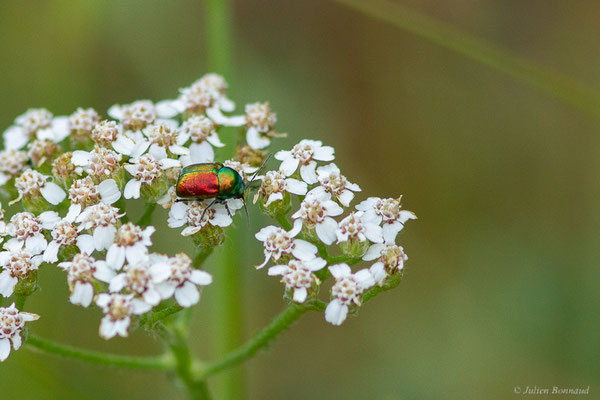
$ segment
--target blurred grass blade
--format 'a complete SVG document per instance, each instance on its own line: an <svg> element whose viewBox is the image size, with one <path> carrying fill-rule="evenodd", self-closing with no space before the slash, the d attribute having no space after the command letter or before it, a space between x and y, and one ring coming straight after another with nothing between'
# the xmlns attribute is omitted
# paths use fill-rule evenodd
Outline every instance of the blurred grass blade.
<svg viewBox="0 0 600 400"><path fill-rule="evenodd" d="M413 34L489 67L540 90L577 108L596 118L600 119L600 93L590 89L585 85L542 66L522 58L481 39L477 38L435 19L407 8L395 2L387 0L334 0L339 3L386 22Z"/></svg>

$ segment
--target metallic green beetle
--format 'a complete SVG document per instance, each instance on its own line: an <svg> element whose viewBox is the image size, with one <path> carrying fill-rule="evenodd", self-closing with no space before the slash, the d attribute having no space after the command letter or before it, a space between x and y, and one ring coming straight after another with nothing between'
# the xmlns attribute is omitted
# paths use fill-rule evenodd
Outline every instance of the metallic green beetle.
<svg viewBox="0 0 600 400"><path fill-rule="evenodd" d="M229 199L242 199L247 217L248 215L245 199L245 193L250 184L264 167L270 156L270 154L252 177L250 181L246 183L237 171L220 163L215 162L194 164L184 167L181 172L176 185L176 193L179 198L175 201L193 201L210 199L214 199L203 212L200 221L204 218L205 213L216 203L224 204L227 211L231 217L231 213L226 202Z"/></svg>

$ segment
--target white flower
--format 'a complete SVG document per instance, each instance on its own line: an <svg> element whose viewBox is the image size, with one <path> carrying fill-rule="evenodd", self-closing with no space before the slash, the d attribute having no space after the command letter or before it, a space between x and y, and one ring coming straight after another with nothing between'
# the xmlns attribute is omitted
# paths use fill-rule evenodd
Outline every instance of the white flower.
<svg viewBox="0 0 600 400"><path fill-rule="evenodd" d="M47 246L47 241L43 233L42 229L52 229L60 219L57 212L51 211L46 211L37 216L29 212L23 212L15 214L11 217L10 223L6 227L6 233L13 237L4 244L4 248L13 251L21 250L24 248L31 254L36 255L44 252Z"/></svg>
<svg viewBox="0 0 600 400"><path fill-rule="evenodd" d="M346 242L355 239L362 242L366 241L367 239L374 243L379 243L383 242L383 236L382 229L377 222L376 218L369 220L366 217L362 212L358 211L350 214L339 222L337 232L336 230L337 243Z"/></svg>
<svg viewBox="0 0 600 400"><path fill-rule="evenodd" d="M140 190L143 184L148 186L152 184L163 176L163 170L174 167L180 166L180 162L176 160L165 158L157 161L151 154L146 154L134 160L134 164L125 164L124 167L133 177L133 179L129 180L126 185L124 191L124 197L127 199L134 198L136 199L140 197Z"/></svg>
<svg viewBox="0 0 600 400"><path fill-rule="evenodd" d="M247 104L245 108L246 113L247 129L246 139L249 146L258 149L266 147L270 144L270 140L269 136L274 136L273 128L277 120L276 114L272 112L268 102L264 103L259 103Z"/></svg>
<svg viewBox="0 0 600 400"><path fill-rule="evenodd" d="M332 161L334 158L334 149L330 146L322 146L322 141L308 140L304 139L293 147L291 151L280 151L275 154L276 159L282 161L281 165L279 169L287 176L291 176L300 166L300 175L307 184L315 184L318 180L315 170L318 163L314 160L323 161Z"/></svg>
<svg viewBox="0 0 600 400"><path fill-rule="evenodd" d="M84 307L88 307L92 303L94 292L94 280L96 280L108 283L115 275L113 271L107 267L105 262L100 260L96 260L88 255L84 254L76 254L72 261L59 263L58 266L64 269L67 273L67 280L71 294L70 299L71 304L78 304Z"/></svg>
<svg viewBox="0 0 600 400"><path fill-rule="evenodd" d="M122 272L111 279L109 286L110 292L119 292L123 291L134 294L134 296L131 301L139 312L147 312L161 301L161 296L156 288L153 276L150 273L150 269L157 260L145 255L131 264L126 264Z"/></svg>
<svg viewBox="0 0 600 400"><path fill-rule="evenodd" d="M107 148L111 146L116 140L118 136L122 131L122 125L116 123L116 122L108 120L103 120L96 124L93 128L91 133L91 137L94 142L99 146Z"/></svg>
<svg viewBox="0 0 600 400"><path fill-rule="evenodd" d="M141 131L127 131L118 133L116 139L112 144L113 149L119 153L134 158L139 157L146 152L150 146L150 141L143 135Z"/></svg>
<svg viewBox="0 0 600 400"><path fill-rule="evenodd" d="M118 221L124 214L119 214L119 209L103 203L100 203L95 205L89 206L77 217L76 222L81 223L78 227L78 233L85 229L92 231L93 240L96 250L100 251L109 248L113 242L117 230L116 225Z"/></svg>
<svg viewBox="0 0 600 400"><path fill-rule="evenodd" d="M0 274L0 295L7 297L11 296L17 283L22 279L28 278L32 271L37 270L42 261L41 256L32 256L32 254L26 251L19 250L15 251L6 251L0 252L0 266L2 267L2 271Z"/></svg>
<svg viewBox="0 0 600 400"><path fill-rule="evenodd" d="M40 140L36 139L27 145L28 150L27 154L31 162L34 167L39 167L46 162L50 160L56 156L60 149L59 145L47 139Z"/></svg>
<svg viewBox="0 0 600 400"><path fill-rule="evenodd" d="M180 95L178 99L172 103L172 107L179 110L180 112L187 111L193 113L200 114L205 113L219 125L238 126L245 124L245 116L229 117L223 115L221 111L232 112L235 108L235 104L226 97L226 92L227 84L222 76L215 74L207 74L188 87L180 89Z"/></svg>
<svg viewBox="0 0 600 400"><path fill-rule="evenodd" d="M361 303L361 296L364 291L374 285L375 281L369 270L363 269L353 274L349 266L343 263L328 267L336 281L331 290L332 299L329 303L325 311L325 317L326 321L334 325L340 325L346 318L348 311L350 305L354 304L360 307Z"/></svg>
<svg viewBox="0 0 600 400"><path fill-rule="evenodd" d="M31 169L27 169L19 176L15 180L15 186L20 196L12 202L20 200L23 196L30 196L34 197L39 194L51 204L57 205L65 199L66 194L62 188L55 183L47 181L48 177L43 175L36 171Z"/></svg>
<svg viewBox="0 0 600 400"><path fill-rule="evenodd" d="M149 226L143 229L129 222L120 227L117 231L115 238L115 242L109 247L106 256L106 261L109 267L115 270L120 270L126 259L128 263L132 264L146 257L148 253L148 247L152 245L151 236L156 230L153 226Z"/></svg>
<svg viewBox="0 0 600 400"><path fill-rule="evenodd" d="M259 196L267 199L265 206L269 206L272 202L284 199L284 192L300 195L306 195L308 188L306 183L293 178L287 178L281 171L268 171L262 179L262 185L255 195L254 202L256 202Z"/></svg>
<svg viewBox="0 0 600 400"><path fill-rule="evenodd" d="M31 109L15 119L15 124L4 131L3 136L5 148L9 150L18 150L25 146L34 136L37 131L51 126L53 119L53 115L48 110L39 108L41 109Z"/></svg>
<svg viewBox="0 0 600 400"><path fill-rule="evenodd" d="M22 343L21 332L26 322L37 320L40 315L26 312L19 312L14 303L7 307L0 307L0 362L5 361L9 355L11 350L11 341L13 350L18 350Z"/></svg>
<svg viewBox="0 0 600 400"><path fill-rule="evenodd" d="M282 228L275 226L268 226L263 228L255 234L256 239L263 242L265 258L262 264L255 267L257 269L263 268L271 258L278 260L285 255L292 255L301 260L309 260L316 257L317 250L316 246L304 240L294 238L301 232L302 224L298 219L289 233Z"/></svg>
<svg viewBox="0 0 600 400"><path fill-rule="evenodd" d="M228 214L224 204L214 204L211 208L207 210L203 219L202 216L208 205L205 201L195 201L190 203L179 202L172 205L169 213L168 226L172 228L178 228L185 224L189 225L180 233L184 236L189 236L198 232L209 223L214 226L225 227L231 225L232 219ZM233 212L243 206L241 200L237 199L227 199L228 208Z"/></svg>
<svg viewBox="0 0 600 400"><path fill-rule="evenodd" d="M175 299L180 306L187 307L197 304L200 299L200 293L197 286L206 286L212 283L212 276L207 272L193 268L191 259L185 253L180 253L172 257L167 257L161 256L159 261L150 267L150 272L157 284L156 287L161 294L162 299L167 299L174 295Z"/></svg>
<svg viewBox="0 0 600 400"><path fill-rule="evenodd" d="M223 147L224 145L220 140L216 132L214 122L202 115L195 115L184 121L179 130L179 135L177 139L177 145L184 146L190 138L193 142L189 147L189 156L185 156L181 158L181 162L185 166L196 163L209 162L214 160L214 151L213 146L218 147Z"/></svg>
<svg viewBox="0 0 600 400"><path fill-rule="evenodd" d="M268 273L270 276L277 275L281 275L283 284L284 282L287 290L293 290L293 300L298 303L302 303L306 300L309 290L315 285L320 285L319 279L315 276L314 271L321 270L326 264L326 260L319 258L313 258L305 261L299 260L290 260L287 265L277 265L269 268Z"/></svg>
<svg viewBox="0 0 600 400"><path fill-rule="evenodd" d="M126 295L115 293L108 294L102 293L96 297L96 303L103 311L106 314L102 320L100 326L99 333L101 337L107 340L118 334L123 337L129 335L127 331L130 323L132 314L138 315L147 312L145 303L135 302L132 294Z"/></svg>
<svg viewBox="0 0 600 400"><path fill-rule="evenodd" d="M321 186L320 186L312 190L321 191L326 191L334 196L344 206L348 207L354 196L354 192L362 191L358 185L348 182L345 176L341 175L338 167L333 163L316 169L318 180Z"/></svg>
<svg viewBox="0 0 600 400"><path fill-rule="evenodd" d="M96 146L93 150L89 152L78 150L73 152L71 159L71 163L75 166L82 168L96 182L97 182L114 177L119 171L121 167L120 163L122 158L122 154L118 154L114 151L103 147Z"/></svg>
<svg viewBox="0 0 600 400"><path fill-rule="evenodd" d="M189 150L177 143L178 141L177 131L178 123L172 120L157 120L154 124L149 125L142 130L145 136L149 139L150 143L149 154L153 155L158 160L170 157L168 155L178 155L180 156L189 154Z"/></svg>
<svg viewBox="0 0 600 400"><path fill-rule="evenodd" d="M324 192L315 193L313 188L306 196L302 202L299 210L292 215L292 218L301 220L303 225L307 229L315 229L316 234L322 242L328 245L332 244L336 238L336 232L338 228L338 224L332 217L342 214L343 210L337 203L331 200L331 194Z"/></svg>
<svg viewBox="0 0 600 400"><path fill-rule="evenodd" d="M83 254L91 254L95 250L92 235L84 234L79 235L76 228L71 221L66 219L66 218L57 222L52 229L51 236L52 236L52 240L47 246L43 254L43 260L46 262L53 263L58 260L58 253L61 246L77 246Z"/></svg>
<svg viewBox="0 0 600 400"><path fill-rule="evenodd" d="M70 131L75 137L89 137L95 125L99 119L98 113L92 108L86 109L79 107L68 119Z"/></svg>
<svg viewBox="0 0 600 400"><path fill-rule="evenodd" d="M383 237L385 242L393 243L397 235L403 228L406 221L418 218L410 211L401 209L400 199L370 197L356 206L356 209L365 212L365 217L371 220L376 220L378 224L383 223Z"/></svg>
<svg viewBox="0 0 600 400"><path fill-rule="evenodd" d="M26 152L12 149L0 151L0 185L4 185L7 181L14 177L18 176L19 174L24 168L28 161L28 156Z"/></svg>
<svg viewBox="0 0 600 400"><path fill-rule="evenodd" d="M88 206L102 202L106 204L112 204L119 200L121 196L119 188L114 179L106 179L96 186L89 176L86 178L75 180L69 189L68 197L72 201L65 219L72 222L80 214L82 209Z"/></svg>
<svg viewBox="0 0 600 400"><path fill-rule="evenodd" d="M383 285L387 276L403 270L405 262L408 258L402 247L389 243L382 244L378 243L369 247L362 259L366 261L378 260L371 266L370 271L374 277L378 285Z"/></svg>
<svg viewBox="0 0 600 400"><path fill-rule="evenodd" d="M58 116L54 117L49 127L38 130L36 135L38 140L49 140L55 143L60 143L70 135L69 122L68 117L64 116Z"/></svg>
<svg viewBox="0 0 600 400"><path fill-rule="evenodd" d="M152 102L148 100L139 100L127 105L114 105L109 108L108 113L109 116L115 119L120 120L126 130L136 131L143 128L152 123L157 117L157 113Z"/></svg>

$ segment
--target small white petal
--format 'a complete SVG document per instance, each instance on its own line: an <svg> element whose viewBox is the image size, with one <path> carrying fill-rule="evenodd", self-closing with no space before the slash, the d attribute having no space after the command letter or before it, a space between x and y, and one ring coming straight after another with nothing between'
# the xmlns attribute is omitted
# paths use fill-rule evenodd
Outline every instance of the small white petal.
<svg viewBox="0 0 600 400"><path fill-rule="evenodd" d="M277 265L270 267L268 270L268 275L271 276L282 275L290 268L286 265Z"/></svg>
<svg viewBox="0 0 600 400"><path fill-rule="evenodd" d="M254 127L250 127L247 132L246 139L249 146L255 149L261 149L268 146L270 144L270 140L266 137L261 136L257 129Z"/></svg>
<svg viewBox="0 0 600 400"><path fill-rule="evenodd" d="M346 264L343 263L339 264L333 265L329 267L328 268L332 275L336 280L339 280L352 274L350 267Z"/></svg>
<svg viewBox="0 0 600 400"><path fill-rule="evenodd" d="M350 190L344 189L340 195L338 196L338 200L339 200L341 204L347 207L349 206L354 197L354 193Z"/></svg>
<svg viewBox="0 0 600 400"><path fill-rule="evenodd" d="M286 190L291 193L299 195L304 195L307 193L308 187L306 182L303 182L292 178L288 178L285 180L286 184Z"/></svg>
<svg viewBox="0 0 600 400"><path fill-rule="evenodd" d="M102 262L101 260L96 262L96 269L94 273L94 278L103 282L110 283L111 280L116 276L115 272L106 265L106 262Z"/></svg>
<svg viewBox="0 0 600 400"><path fill-rule="evenodd" d="M121 196L121 193L117 184L114 179L106 179L97 185L97 189L102 199L102 202L106 204L112 204L119 200Z"/></svg>
<svg viewBox="0 0 600 400"><path fill-rule="evenodd" d="M112 118L117 120L121 120L123 117L123 109L120 105L116 104L115 104L108 109L107 114Z"/></svg>
<svg viewBox="0 0 600 400"><path fill-rule="evenodd" d="M307 165L302 165L300 168L300 174L304 182L308 184L314 184L318 182L318 179L315 171L316 167L316 162L312 161Z"/></svg>
<svg viewBox="0 0 600 400"><path fill-rule="evenodd" d="M108 249L114 240L116 229L114 226L110 225L111 226L100 226L96 227L93 234L94 243L96 250L100 251L104 249Z"/></svg>
<svg viewBox="0 0 600 400"><path fill-rule="evenodd" d="M334 298L328 305L325 311L325 320L333 325L337 326L341 325L346 318L348 310L348 308L346 305L342 305L340 301Z"/></svg>
<svg viewBox="0 0 600 400"><path fill-rule="evenodd" d="M365 230L365 235L371 242L375 243L379 243L383 242L383 233L382 228L378 225L373 224L369 223L365 223L367 224L364 224Z"/></svg>
<svg viewBox="0 0 600 400"><path fill-rule="evenodd" d="M280 171L282 171L284 175L289 177L290 176L295 172L298 167L300 160L296 158L292 157L288 157L283 160L280 167Z"/></svg>
<svg viewBox="0 0 600 400"><path fill-rule="evenodd" d="M383 237L385 242L387 243L391 243L395 242L396 237L398 233L402 230L403 226L400 222L395 221L392 223L385 223L382 228Z"/></svg>
<svg viewBox="0 0 600 400"><path fill-rule="evenodd" d="M314 258L317 251L317 247L313 244L307 241L300 239L295 239L293 243L294 243L294 247L292 253L295 257L301 260L308 260Z"/></svg>
<svg viewBox="0 0 600 400"><path fill-rule="evenodd" d="M0 339L0 362L2 362L6 360L10 354L11 348L10 342L8 338L2 338L4 339Z"/></svg>
<svg viewBox="0 0 600 400"><path fill-rule="evenodd" d="M135 298L131 300L132 312L137 315L143 314L151 310L153 306L149 304L142 300Z"/></svg>
<svg viewBox="0 0 600 400"><path fill-rule="evenodd" d="M358 284L361 288L366 289L376 284L373 275L367 269L363 269L359 271L358 271L354 274L354 278Z"/></svg>
<svg viewBox="0 0 600 400"><path fill-rule="evenodd" d="M387 274L385 270L384 265L382 262L378 262L374 264L369 268L369 271L373 277L376 283L381 286L385 281L386 277L387 279Z"/></svg>
<svg viewBox="0 0 600 400"><path fill-rule="evenodd" d="M106 263L108 267L115 271L120 270L124 263L125 259L125 248L114 243L108 248L106 255Z"/></svg>
<svg viewBox="0 0 600 400"><path fill-rule="evenodd" d="M25 246L26 250L35 255L40 254L46 249L47 245L47 241L43 235L38 233L32 236L31 236L26 239L26 244Z"/></svg>
<svg viewBox="0 0 600 400"><path fill-rule="evenodd" d="M204 141L200 143L192 143L190 146L190 154L191 162L195 164L196 163L202 163L209 162L213 161L215 156L214 151L211 145L208 142Z"/></svg>
<svg viewBox="0 0 600 400"><path fill-rule="evenodd" d="M175 298L177 302L183 307L189 307L199 302L200 295L196 286L189 282L187 282L181 287L176 289L175 294Z"/></svg>
<svg viewBox="0 0 600 400"><path fill-rule="evenodd" d="M300 288L295 288L293 294L293 300L298 303L302 303L306 300L307 296L307 290L304 286Z"/></svg>
<svg viewBox="0 0 600 400"><path fill-rule="evenodd" d="M334 148L330 146L321 146L316 148L315 147L313 157L315 160L324 161L331 161L335 158L334 155Z"/></svg>
<svg viewBox="0 0 600 400"><path fill-rule="evenodd" d="M367 252L363 255L362 259L366 261L369 261L374 260L380 257L381 255L381 251L383 250L384 246L383 244L377 243L379 244L374 244L368 248Z"/></svg>
<svg viewBox="0 0 600 400"><path fill-rule="evenodd" d="M283 193L281 192L275 192L270 194L265 205L266 206L268 206L275 201L282 200L283 200Z"/></svg>
<svg viewBox="0 0 600 400"><path fill-rule="evenodd" d="M13 348L14 350L18 350L21 347L22 341L21 335L18 333L14 335L13 335L11 339L13 344Z"/></svg>
<svg viewBox="0 0 600 400"><path fill-rule="evenodd" d="M61 219L59 215L56 211L46 211L41 213L38 217L42 223L43 228L49 230L54 228L54 227Z"/></svg>
<svg viewBox="0 0 600 400"><path fill-rule="evenodd" d="M66 193L61 187L56 184L52 182L46 182L40 190L40 192L42 195L50 204L57 205L63 201L66 197Z"/></svg>
<svg viewBox="0 0 600 400"><path fill-rule="evenodd" d="M0 294L4 297L10 297L13 293L15 287L18 282L17 278L11 276L9 270L5 270L0 273Z"/></svg>
<svg viewBox="0 0 600 400"><path fill-rule="evenodd" d="M336 239L336 231L338 228L338 224L334 219L330 217L325 217L322 222L316 225L315 230L320 240L325 244L329 245L333 243Z"/></svg>
<svg viewBox="0 0 600 400"><path fill-rule="evenodd" d="M213 280L212 276L208 273L204 271L198 270L193 270L190 275L189 280L193 283L197 285L203 286L207 286L213 282Z"/></svg>
<svg viewBox="0 0 600 400"><path fill-rule="evenodd" d="M132 180L128 181L125 187L124 192L124 198L126 199L130 199L132 198L137 199L141 196L140 195L141 182L135 179L130 179Z"/></svg>
<svg viewBox="0 0 600 400"><path fill-rule="evenodd" d="M74 288L72 295L70 296L70 300L72 304L78 304L84 307L88 307L90 305L93 298L94 291L93 290L93 286L89 283L76 282Z"/></svg>
<svg viewBox="0 0 600 400"><path fill-rule="evenodd" d="M53 263L59 260L57 256L60 246L57 242L53 240L48 245L45 250L43 255L43 259L45 262L52 263Z"/></svg>
<svg viewBox="0 0 600 400"><path fill-rule="evenodd" d="M90 156L91 156L89 152L80 150L76 150L72 152L71 163L76 166L87 166L90 162Z"/></svg>
<svg viewBox="0 0 600 400"><path fill-rule="evenodd" d="M93 253L95 248L94 243L93 237L87 234L83 234L78 236L77 241L77 246L81 251L82 253L87 254L89 255Z"/></svg>

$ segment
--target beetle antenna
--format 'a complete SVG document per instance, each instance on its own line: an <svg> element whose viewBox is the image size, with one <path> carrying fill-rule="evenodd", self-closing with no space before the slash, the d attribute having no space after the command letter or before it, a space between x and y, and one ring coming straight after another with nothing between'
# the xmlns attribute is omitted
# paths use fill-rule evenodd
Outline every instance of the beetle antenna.
<svg viewBox="0 0 600 400"><path fill-rule="evenodd" d="M242 199L245 211L247 218L247 223L248 227L250 227L249 216L246 204L245 197L242 197Z"/></svg>
<svg viewBox="0 0 600 400"><path fill-rule="evenodd" d="M269 154L263 162L259 169L256 171L248 183L248 185L253 182L254 178L255 179L259 172L261 172L264 167L269 160L272 155L273 154Z"/></svg>

